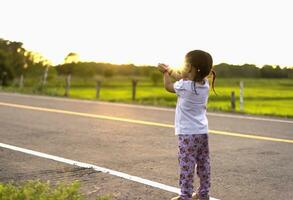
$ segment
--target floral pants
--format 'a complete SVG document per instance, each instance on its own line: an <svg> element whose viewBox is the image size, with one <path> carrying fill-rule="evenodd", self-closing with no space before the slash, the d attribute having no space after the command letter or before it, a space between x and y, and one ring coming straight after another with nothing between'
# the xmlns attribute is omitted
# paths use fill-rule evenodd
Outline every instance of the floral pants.
<svg viewBox="0 0 293 200"><path fill-rule="evenodd" d="M197 170L197 174L200 180L200 185L197 190L199 196L201 200L207 197L209 192L210 186L210 164L209 153L208 134L194 134L192 135L178 135L179 142L178 158L180 169L180 174L179 185L181 189L181 193L180 197L184 200L191 200L192 195L193 191L193 186L195 166Z"/></svg>

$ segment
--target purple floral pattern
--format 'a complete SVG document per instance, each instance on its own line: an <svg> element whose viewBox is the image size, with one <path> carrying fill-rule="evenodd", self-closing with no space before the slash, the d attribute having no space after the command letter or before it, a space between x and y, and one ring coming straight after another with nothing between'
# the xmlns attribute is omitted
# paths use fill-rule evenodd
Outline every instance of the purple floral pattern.
<svg viewBox="0 0 293 200"><path fill-rule="evenodd" d="M196 167L197 175L200 180L200 185L196 191L201 199L205 199L208 195L210 187L210 164L209 153L208 134L194 134L192 135L178 135L179 142L178 159L180 168L180 172L179 185L181 189L181 194L180 196L182 200L191 200L192 198L194 177L195 165Z"/></svg>

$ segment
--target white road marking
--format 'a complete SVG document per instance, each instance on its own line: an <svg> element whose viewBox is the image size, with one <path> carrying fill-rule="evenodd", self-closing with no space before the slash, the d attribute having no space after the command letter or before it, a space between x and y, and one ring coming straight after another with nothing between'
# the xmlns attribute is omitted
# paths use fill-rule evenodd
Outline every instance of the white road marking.
<svg viewBox="0 0 293 200"><path fill-rule="evenodd" d="M95 165L77 161L56 156L40 152L27 149L18 147L11 145L0 143L0 147L16 151L35 156L52 160L59 162L68 164L84 168L91 168L96 171L105 173L120 177L125 179L144 184L145 185L151 186L155 188L178 194L180 194L180 189L175 187L156 182L146 179L135 176L130 175L125 173L116 171L102 167L97 166ZM217 200L219 199L213 198L209 198L212 200Z"/></svg>
<svg viewBox="0 0 293 200"><path fill-rule="evenodd" d="M5 93L1 92L0 95L12 96L16 96L30 98L59 101L72 102L87 103L91 104L106 105L130 108L136 108L148 110L153 110L170 112L174 112L174 109L170 108L163 108L152 106L135 105L131 104L121 103L108 102L88 100L71 99L67 99L60 97L49 97L45 96L29 95L14 93ZM261 121L273 122L286 123L293 124L293 120L285 120L281 119L267 118L250 116L246 116L234 114L230 114L216 113L208 112L207 115L210 116L221 117L232 118L243 119Z"/></svg>
<svg viewBox="0 0 293 200"><path fill-rule="evenodd" d="M264 118L248 116L243 116L231 114L212 113L207 113L208 116L224 117L231 118L244 119L260 121L275 122L286 123L293 124L293 121L288 120L276 119L268 118Z"/></svg>

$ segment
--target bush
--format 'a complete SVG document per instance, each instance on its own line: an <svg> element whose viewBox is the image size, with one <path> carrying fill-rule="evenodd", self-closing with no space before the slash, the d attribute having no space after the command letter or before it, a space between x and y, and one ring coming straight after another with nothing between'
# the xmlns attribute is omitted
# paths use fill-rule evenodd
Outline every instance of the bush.
<svg viewBox="0 0 293 200"><path fill-rule="evenodd" d="M12 183L5 184L0 182L0 199L3 200L86 200L85 196L79 192L80 184L77 180L67 186L63 183L59 183L53 187L50 182L30 181L25 181L21 186L16 186ZM109 197L97 197L97 200L109 200Z"/></svg>

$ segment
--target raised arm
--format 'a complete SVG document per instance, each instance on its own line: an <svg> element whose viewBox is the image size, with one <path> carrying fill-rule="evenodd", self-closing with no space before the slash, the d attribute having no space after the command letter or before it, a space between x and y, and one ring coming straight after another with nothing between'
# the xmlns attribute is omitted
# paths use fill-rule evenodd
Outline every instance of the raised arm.
<svg viewBox="0 0 293 200"><path fill-rule="evenodd" d="M168 74L172 77L176 79L177 81L181 79L182 79L182 77L181 73L177 70L173 69L169 67L168 69L167 67Z"/></svg>
<svg viewBox="0 0 293 200"><path fill-rule="evenodd" d="M182 76L180 72L179 71L172 68L165 64L159 63L158 66L159 70L164 73L165 72L167 71L169 75L177 80L183 79L182 78Z"/></svg>
<svg viewBox="0 0 293 200"><path fill-rule="evenodd" d="M164 86L167 91L173 93L175 93L174 86L173 87L173 82L172 82L169 74L166 70L164 73Z"/></svg>

